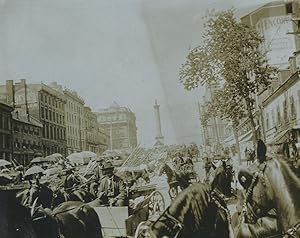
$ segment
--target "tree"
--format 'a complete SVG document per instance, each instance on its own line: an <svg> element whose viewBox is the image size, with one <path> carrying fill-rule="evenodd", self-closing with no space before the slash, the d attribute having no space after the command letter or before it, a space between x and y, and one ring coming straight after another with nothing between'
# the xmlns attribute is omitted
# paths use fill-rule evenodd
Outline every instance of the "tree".
<svg viewBox="0 0 300 238"><path fill-rule="evenodd" d="M204 41L204 45L195 48L188 53L186 60L180 70L180 80L183 84L186 90L191 90L201 85L208 83L226 81L226 90L230 90L231 94L226 96L230 98L236 98L236 100L231 100L234 109L240 108L241 111L245 111L251 124L253 136L253 142L255 145L257 140L256 125L254 119L253 112L255 108L255 102L254 95L260 90L264 90L270 83L270 81L277 71L267 63L265 55L261 50L260 47L264 40L256 30L236 20L234 16L234 9L211 14L205 26Z"/></svg>
<svg viewBox="0 0 300 238"><path fill-rule="evenodd" d="M210 101L206 103L206 109L203 114L207 124L208 118L213 118L218 116L226 120L231 122L234 134L236 148L238 155L239 163L241 162L241 158L240 149L237 130L238 130L238 126L241 120L245 118L246 114L245 108L240 106L240 102L241 98L237 97L232 97L233 93L234 95L233 88L227 82L223 87L215 91ZM201 123L205 123L204 119Z"/></svg>

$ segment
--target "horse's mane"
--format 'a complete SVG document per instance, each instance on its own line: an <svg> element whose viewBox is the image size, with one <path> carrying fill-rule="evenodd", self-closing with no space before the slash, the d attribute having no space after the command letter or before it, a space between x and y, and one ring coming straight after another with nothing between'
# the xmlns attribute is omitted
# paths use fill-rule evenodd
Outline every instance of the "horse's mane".
<svg viewBox="0 0 300 238"><path fill-rule="evenodd" d="M276 163L277 160L280 165L282 174L284 179L287 186L287 188L291 196L294 201L300 201L300 181L298 177L294 174L288 165L284 160L280 158L277 158L273 160L274 164L274 166L278 167L278 165ZM297 208L300 209L300 207Z"/></svg>

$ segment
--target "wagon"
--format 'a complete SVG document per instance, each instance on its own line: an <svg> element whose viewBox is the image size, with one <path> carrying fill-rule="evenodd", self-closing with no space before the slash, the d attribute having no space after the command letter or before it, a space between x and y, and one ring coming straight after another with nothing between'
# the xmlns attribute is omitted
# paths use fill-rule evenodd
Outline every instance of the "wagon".
<svg viewBox="0 0 300 238"><path fill-rule="evenodd" d="M130 207L93 207L98 215L100 221L101 227L101 232L105 238L120 237L133 237L136 229L140 222L145 221L149 219L154 219L160 215L165 209L165 202L162 194L156 190L156 185L146 185L137 187L132 191L130 195L131 201L137 201L134 206L131 202Z"/></svg>

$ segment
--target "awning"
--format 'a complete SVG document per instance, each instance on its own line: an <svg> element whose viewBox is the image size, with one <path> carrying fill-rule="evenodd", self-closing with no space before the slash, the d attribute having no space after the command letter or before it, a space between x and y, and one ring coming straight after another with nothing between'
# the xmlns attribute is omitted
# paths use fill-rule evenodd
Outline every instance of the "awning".
<svg viewBox="0 0 300 238"><path fill-rule="evenodd" d="M291 129L287 129L285 130L284 130L280 132L276 135L275 136L272 141L273 142L271 143L276 145L284 143L287 138L288 140L288 134L290 130Z"/></svg>
<svg viewBox="0 0 300 238"><path fill-rule="evenodd" d="M247 135L244 136L240 141L240 143L245 143L251 141L253 137L253 133L251 131L248 135L248 132Z"/></svg>

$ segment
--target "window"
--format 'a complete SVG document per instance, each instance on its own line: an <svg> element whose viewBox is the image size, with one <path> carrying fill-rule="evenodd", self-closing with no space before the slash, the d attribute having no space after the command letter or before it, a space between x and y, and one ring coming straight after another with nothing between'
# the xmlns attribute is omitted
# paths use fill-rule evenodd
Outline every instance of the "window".
<svg viewBox="0 0 300 238"><path fill-rule="evenodd" d="M44 107L41 107L41 118L44 118Z"/></svg>
<svg viewBox="0 0 300 238"><path fill-rule="evenodd" d="M266 128L269 129L270 128L269 121L269 113L266 113Z"/></svg>
<svg viewBox="0 0 300 238"><path fill-rule="evenodd" d="M283 117L284 121L286 121L288 117L288 111L287 100L284 100L283 105Z"/></svg>

